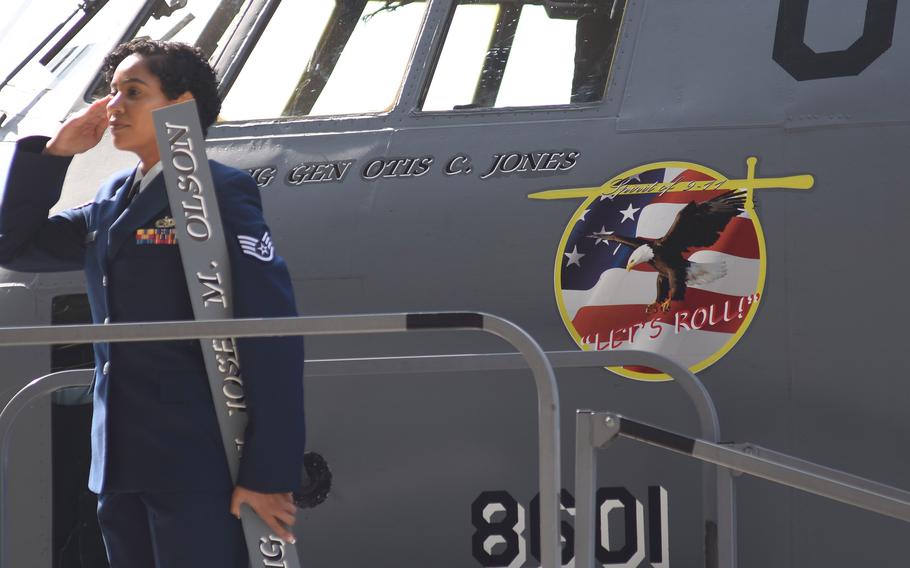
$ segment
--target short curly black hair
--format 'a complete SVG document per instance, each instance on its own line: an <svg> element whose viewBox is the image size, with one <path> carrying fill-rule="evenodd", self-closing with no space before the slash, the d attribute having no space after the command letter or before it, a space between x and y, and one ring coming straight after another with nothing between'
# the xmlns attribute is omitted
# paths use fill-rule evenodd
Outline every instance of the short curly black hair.
<svg viewBox="0 0 910 568"><path fill-rule="evenodd" d="M221 102L218 96L215 73L201 49L183 43L160 41L143 38L138 38L117 46L104 60L102 70L106 83L110 84L117 66L130 55L136 54L142 56L149 71L160 80L162 90L166 97L173 100L188 91L192 94L197 104L201 125L205 134L216 119L221 107Z"/></svg>

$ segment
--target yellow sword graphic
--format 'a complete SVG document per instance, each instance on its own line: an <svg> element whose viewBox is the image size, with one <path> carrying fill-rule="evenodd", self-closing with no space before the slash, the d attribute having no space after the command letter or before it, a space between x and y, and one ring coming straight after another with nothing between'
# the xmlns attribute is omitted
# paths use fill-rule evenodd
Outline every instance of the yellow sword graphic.
<svg viewBox="0 0 910 568"><path fill-rule="evenodd" d="M600 196L672 192L678 191L731 190L748 189L747 208L752 209L753 205L752 196L755 189L777 188L786 189L811 189L814 184L814 176L806 174L782 177L755 178L758 157L747 157L747 177L743 179L727 179L704 181L657 182L632 184L620 182L614 185L605 184L597 187L550 190L533 193L527 196L532 199L547 200L581 198Z"/></svg>

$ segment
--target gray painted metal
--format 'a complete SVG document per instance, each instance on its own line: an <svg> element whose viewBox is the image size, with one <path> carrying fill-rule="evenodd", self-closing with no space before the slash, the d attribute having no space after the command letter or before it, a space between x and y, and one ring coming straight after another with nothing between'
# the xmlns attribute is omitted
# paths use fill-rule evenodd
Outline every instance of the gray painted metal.
<svg viewBox="0 0 910 568"><path fill-rule="evenodd" d="M749 444L720 444L696 438L688 438L659 427L649 426L656 432L689 440L693 444L688 451L660 440L623 431L621 427L624 416L614 413L579 410L577 414L576 447L576 490L579 500L577 518L579 528L576 532L576 550L579 568L590 568L594 566L594 481L597 471L596 450L604 449L619 437L632 439L672 452L688 455L703 461L757 477L910 523L910 492L784 454Z"/></svg>
<svg viewBox="0 0 910 568"><path fill-rule="evenodd" d="M796 82L772 57L780 1L629 1L606 97L600 104L424 113L416 108L445 34L451 0L432 0L397 104L387 112L357 116L287 118L261 117L217 125L210 132L209 155L241 169L275 166L275 178L261 193L278 252L288 260L302 312L311 314L470 309L500 314L524 327L548 351L576 349L553 302L553 267L557 244L577 202L532 202L525 197L534 191L596 185L630 167L665 160L694 161L739 178L746 156L757 155L762 175L813 174L817 182L811 191L764 190L755 194L767 251L766 286L756 317L735 348L698 375L716 401L726 436L758 443L897 485L910 476L910 459L895 448L910 444L910 424L904 419L910 387L899 371L905 362L898 338L905 336L907 267L893 256L910 206L904 170L910 127L906 65L910 36L910 11L900 2L892 47L858 76ZM308 383L309 447L325 455L336 474L335 492L323 506L302 515L304 563L360 566L365 555L443 567L480 567L469 545L475 532L466 511L481 491L505 489L526 509L535 494L533 416L521 413L536 403L520 371L465 371L457 387L434 374L361 375ZM737 482L739 564L745 568L891 565L910 557L905 524L746 477ZM705 496L696 490L703 475L694 462L625 441L616 444L612 467L599 473L599 487L624 487L639 498L651 483L668 488L671 566L703 565L701 512ZM696 431L698 418L680 409L678 391L670 385L640 385L598 369L562 369L559 379L564 416L578 408L611 408L683 431ZM569 172L479 180L476 175L445 176L436 168L422 178L365 180L356 175L369 159L413 154L436 156L436 166L457 153L470 153L479 170L496 152L567 148L583 152L577 166ZM34 428L13 450L18 495L34 504L11 545L17 558L43 560L50 537L50 451L46 444L47 409L34 409ZM495 340L459 333L423 334L415 344L372 334L310 340L307 354L318 359L423 353L484 353L504 350ZM83 78L72 72L48 89L42 83L0 128L0 177L17 136L50 131L72 108L82 108ZM3 272L0 310L2 321L45 326L53 297L85 292L78 273L27 275ZM861 33L864 0L831 8L821 1L810 1L806 41L817 50L844 49ZM132 155L113 151L107 138L99 148L74 160L59 208L85 203L113 168L135 164ZM287 183L287 171L304 161L354 160L351 173L342 183L298 185ZM2 354L10 377L37 376L49 371L50 359L40 348L9 348ZM23 385L11 377L2 394L3 402ZM260 72L263 91L273 88L270 73ZM528 83L549 78L550 68L542 68ZM72 69L100 64L80 57ZM344 420L337 409L358 415L359 421ZM363 433L361 422L385 426ZM470 420L453 408L471 408ZM103 39L94 54L112 47Z"/></svg>
<svg viewBox="0 0 910 568"><path fill-rule="evenodd" d="M110 324L32 328L26 343L19 339L11 341L18 345L31 344L75 343L85 341L91 335L91 341L106 342L188 339L219 337L249 337L351 333L364 331L394 333L442 330L430 327L412 328L407 325L407 318L415 314L385 314L375 315L310 317L182 322L154 322L134 324L117 324L120 333ZM560 477L560 461L559 398L553 370L538 344L525 332L511 322L489 314L479 314L482 318L482 328L464 327L460 329L483 331L496 335L512 344L527 362L535 380L538 397L539 464L541 559L543 568L556 568L560 566L558 520ZM73 375L66 373L57 373L44 385L39 378L30 384L31 389L20 391L0 414L0 441L6 436L19 411L38 394L45 394L73 384ZM5 551L5 517L0 516L0 550ZM7 461L4 443L1 449L0 474L5 479ZM15 333L16 328L0 328L0 346L4 346L3 331ZM6 502L4 481L0 479L0 497ZM2 418L8 408L9 419ZM447 329L459 329L450 325Z"/></svg>
<svg viewBox="0 0 910 568"><path fill-rule="evenodd" d="M904 521L910 522L910 492L905 491L843 472L830 476L831 468L817 466L809 462L796 463L788 459L779 462L769 451L758 455L735 448L696 439L692 456L702 460L785 485Z"/></svg>
<svg viewBox="0 0 910 568"><path fill-rule="evenodd" d="M560 411L558 389L553 369L537 342L521 328L504 319L484 314L483 319L483 329L510 342L528 363L534 376L538 394L538 416L540 508L540 561L543 568L558 568L562 565L561 558L559 513L561 488Z"/></svg>
<svg viewBox="0 0 910 568"><path fill-rule="evenodd" d="M577 410L576 417L575 470L576 514L576 566L587 568L594 567L594 539L595 499L597 472L595 449L601 447L611 439L605 435L602 424L594 425L594 412L585 410ZM612 366L634 363L656 368L670 375L684 391L695 405L701 424L702 435L715 442L720 442L720 427L713 399L697 377L674 361L653 353L630 350L621 352L567 352L548 355L555 368L562 366L557 361L574 365L582 364ZM737 564L736 549L735 488L730 470L723 467L704 467L703 472L703 494L706 519L713 518L717 528L717 542L713 544L717 566L735 568ZM706 535L706 546L712 545Z"/></svg>
<svg viewBox="0 0 910 568"><path fill-rule="evenodd" d="M0 412L0 566L7 567L18 565L10 560L10 542L8 535L10 513L8 484L10 465L10 442L12 427L23 411L38 398L68 387L87 386L92 383L93 369L56 372L34 379L12 397Z"/></svg>
<svg viewBox="0 0 910 568"><path fill-rule="evenodd" d="M232 276L225 235L213 179L205 152L205 141L195 101L191 100L159 109L153 112L155 130L170 209L175 225L184 274L194 315L198 319L226 320L232 318L234 301ZM233 379L232 385L243 391L242 361L233 337L220 336L211 340L201 340L200 344L216 415L231 477L236 482L240 465L244 435L247 425L247 415L230 404L236 400L227 397L226 376ZM251 566L279 565L288 568L297 568L300 564L296 548L281 538L246 504L240 507L240 516ZM223 360L226 351L239 367L225 372Z"/></svg>
<svg viewBox="0 0 910 568"><path fill-rule="evenodd" d="M525 363L517 354L441 355L325 360L307 361L307 376L312 377L327 376L376 375L416 373L460 372L510 370L520 368ZM617 366L633 364L644 365L660 369L674 378L693 403L700 421L700 434L703 438L717 442L721 441L720 429L716 409L708 391L697 377L672 360L650 352L627 350L618 352L590 352L570 351L546 352L545 355L554 369ZM717 565L733 568L737 565L736 540L735 488L730 470L724 467L706 466L703 471L704 499L703 509L707 520L715 521L719 537L716 545ZM579 487L586 488L593 477L580 468L576 460L576 534L587 527L583 520L584 509L594 504L580 497ZM577 557L578 566L584 566L582 557Z"/></svg>
<svg viewBox="0 0 910 568"><path fill-rule="evenodd" d="M153 341L175 339L194 339L224 335L238 337L263 337L297 335L326 335L360 333L385 333L406 331L406 314L380 314L375 315L311 316L276 318L249 318L224 321L214 320L132 323L114 323L101 326L89 324L46 327L30 326L0 328L0 346L61 344L65 343Z"/></svg>
<svg viewBox="0 0 910 568"><path fill-rule="evenodd" d="M218 58L213 64L216 74L219 79L219 94L223 95L229 90L247 59L256 43L271 19L281 0L253 0L246 7L238 25L232 32Z"/></svg>
<svg viewBox="0 0 910 568"><path fill-rule="evenodd" d="M528 361L535 359L535 344L529 336L528 341L519 341L524 349L522 353L439 355L307 361L307 375L310 379L322 376L336 377L360 374L381 375L408 373L429 373L526 369ZM634 351L614 352L570 352L543 353L552 368L569 368L634 364L646 364L662 370L676 379L695 404L702 422L702 436L720 439L716 411L710 396L694 375L671 360L649 352ZM8 503L5 489L8 472L8 437L21 409L37 399L63 388L90 385L92 378L91 370L58 372L36 379L20 390L0 413L0 472L0 551L5 550ZM578 411L576 419L576 494L579 499L577 516L579 531L591 530L589 558L593 558L593 498L595 471L593 447L600 447L608 441L602 434L602 429L592 428L592 422L582 416L592 411ZM720 525L721 532L730 534L727 541L720 540L720 558L728 557L733 553L724 546L735 548L735 526ZM498 329L509 333L508 325L498 324L494 320L485 328L499 335ZM724 493L725 487L718 480L719 507L733 496ZM584 567L586 548L581 545L578 561ZM540 471L541 480L550 475L546 472ZM5 566L4 558L0 555L0 566ZM590 488L591 500L584 498ZM735 566L735 553L732 564L721 564L725 566ZM549 410L541 409L541 415L549 414ZM707 508L703 511L709 515L713 509ZM577 537L582 544L585 537ZM559 397L555 390L551 396ZM719 470L729 472L725 467Z"/></svg>
<svg viewBox="0 0 910 568"><path fill-rule="evenodd" d="M597 466L595 448L601 447L608 442L608 438L594 439L601 430L595 429L590 417L594 412L586 410L578 410L576 414L575 477L576 511L575 542L576 564L579 568L593 568L595 564L595 503Z"/></svg>
<svg viewBox="0 0 910 568"><path fill-rule="evenodd" d="M440 48L445 37L443 32L446 23L449 19L455 4L455 0L437 0L430 3L415 47L414 54L405 77L397 104L393 108L392 112L393 116L402 113L412 114L418 111L425 86L429 83L430 75L435 65L433 58Z"/></svg>

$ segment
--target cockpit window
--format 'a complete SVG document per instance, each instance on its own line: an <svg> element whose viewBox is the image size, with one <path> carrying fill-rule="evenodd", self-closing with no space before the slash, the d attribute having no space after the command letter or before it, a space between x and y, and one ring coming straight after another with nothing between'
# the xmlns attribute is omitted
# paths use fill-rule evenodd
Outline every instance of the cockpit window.
<svg viewBox="0 0 910 568"><path fill-rule="evenodd" d="M158 2L148 15L146 20L136 33L136 37L147 37L158 40L182 42L200 47L205 54L211 57L227 29L240 15L244 0L167 0Z"/></svg>
<svg viewBox="0 0 910 568"><path fill-rule="evenodd" d="M115 43L132 17L142 5L142 0L85 0L81 2L62 0L43 2L23 0L3 1L3 17L0 24L0 89L12 84L23 92L35 93L44 88L47 92L60 90L60 80L67 79L64 91L68 92L73 84L83 85L89 81L94 71L93 66Z"/></svg>
<svg viewBox="0 0 910 568"><path fill-rule="evenodd" d="M426 1L412 0L308 0L281 3L223 101L222 120L239 120L302 116L374 113L388 110L395 103L426 9Z"/></svg>
<svg viewBox="0 0 910 568"><path fill-rule="evenodd" d="M236 24L239 19L250 6L249 0L158 0L147 3L139 12L139 18L131 28L132 33L127 34L126 39L137 38L148 38L157 40L182 42L200 47L207 56L211 57L224 47L226 35ZM110 90L99 73L90 89L87 101L103 96Z"/></svg>
<svg viewBox="0 0 910 568"><path fill-rule="evenodd" d="M626 0L547 0L502 2L469 0L459 0L454 13L422 107L426 111L560 105L601 101L605 93L625 7Z"/></svg>

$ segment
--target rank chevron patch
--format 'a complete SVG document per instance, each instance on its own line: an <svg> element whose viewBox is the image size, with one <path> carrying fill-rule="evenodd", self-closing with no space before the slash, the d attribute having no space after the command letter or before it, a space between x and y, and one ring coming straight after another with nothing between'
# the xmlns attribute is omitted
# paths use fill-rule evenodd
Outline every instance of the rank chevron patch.
<svg viewBox="0 0 910 568"><path fill-rule="evenodd" d="M252 236L242 235L237 236L242 252L247 255L264 262L270 262L274 257L274 246L267 230L260 239Z"/></svg>

